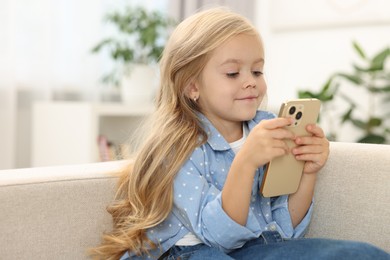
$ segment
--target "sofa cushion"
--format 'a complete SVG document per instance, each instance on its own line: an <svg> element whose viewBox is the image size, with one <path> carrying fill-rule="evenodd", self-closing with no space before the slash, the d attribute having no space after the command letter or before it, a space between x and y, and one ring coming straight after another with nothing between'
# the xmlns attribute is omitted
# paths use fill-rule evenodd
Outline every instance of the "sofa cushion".
<svg viewBox="0 0 390 260"><path fill-rule="evenodd" d="M318 175L318 180L316 186L314 211L308 234L309 237L322 237L366 241L372 243L385 249L390 252L390 145L381 145L350 143L343 143L333 142L330 149L331 153L328 162Z"/></svg>

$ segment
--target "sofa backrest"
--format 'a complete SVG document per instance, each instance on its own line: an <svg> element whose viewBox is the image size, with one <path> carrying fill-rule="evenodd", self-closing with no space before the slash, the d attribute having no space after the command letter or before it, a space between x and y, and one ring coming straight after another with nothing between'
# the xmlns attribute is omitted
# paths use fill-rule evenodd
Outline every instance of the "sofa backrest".
<svg viewBox="0 0 390 260"><path fill-rule="evenodd" d="M106 211L106 207L113 198L117 179L108 173L119 171L124 165L124 161L90 164L48 167L0 171L0 259L8 260L15 259L78 259L87 259L86 250L99 244L101 234L105 231L109 231L112 227L111 217Z"/></svg>

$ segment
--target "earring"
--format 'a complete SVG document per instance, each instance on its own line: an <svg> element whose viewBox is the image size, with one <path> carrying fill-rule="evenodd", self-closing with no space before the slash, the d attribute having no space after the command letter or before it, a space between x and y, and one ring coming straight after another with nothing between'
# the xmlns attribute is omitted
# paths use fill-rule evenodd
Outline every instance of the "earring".
<svg viewBox="0 0 390 260"><path fill-rule="evenodd" d="M195 97L193 98L194 102L197 102L198 98L199 97Z"/></svg>

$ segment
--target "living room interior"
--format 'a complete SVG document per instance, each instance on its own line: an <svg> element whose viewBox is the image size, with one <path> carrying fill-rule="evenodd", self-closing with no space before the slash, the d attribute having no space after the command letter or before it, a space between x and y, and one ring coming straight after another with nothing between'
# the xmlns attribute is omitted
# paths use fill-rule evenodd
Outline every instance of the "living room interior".
<svg viewBox="0 0 390 260"><path fill-rule="evenodd" d="M58 133L60 138L66 134L54 129L52 133L43 124L37 124L35 120L51 121L42 115L34 120L33 111L34 104L45 101L64 101L85 102L84 104L115 104L132 103L135 107L135 102L120 102L120 95L117 88L107 83L102 82L102 78L115 66L106 49L95 54L91 50L97 43L115 33L115 28L104 19L110 11L117 11L127 5L143 5L149 10L159 10L177 21L187 16L195 10L219 4L223 4L249 18L259 30L265 44L266 59L265 74L268 86L268 92L266 108L276 113L281 103L289 99L297 98L299 91L307 90L318 93L331 76L337 73L351 73L354 63L363 66L353 46L355 42L362 48L367 58L371 58L389 46L390 19L387 14L389 4L385 1L351 1L345 2L329 0L317 0L309 4L302 1L248 1L238 4L234 1L164 1L122 1L115 3L104 1L99 3L88 1L81 3L74 1L51 3L44 1L39 4L22 1L2 1L0 24L2 40L0 46L1 59L0 64L1 73L0 90L0 116L2 123L0 131L0 140L3 146L0 158L0 169L21 168L66 163L74 161L56 161L53 150L61 146L44 148ZM337 141L355 142L361 134L351 122L341 124L341 119L346 108L346 102L337 101L328 106L329 112L323 112L322 126L329 133L337 132ZM373 102L377 113L384 117L389 113L389 101L381 102L376 96L366 100L367 93L359 87L349 89L348 82L342 82L343 94L353 98L360 108L363 118L372 107ZM95 151L91 156L78 154L73 157L86 159L75 160L74 163L99 159ZM128 133L125 128L131 123L112 131L123 134L116 139L123 141ZM145 106L145 114L153 104L152 97L136 106ZM91 134L96 135L103 130L87 125ZM111 111L113 116L103 116L106 121L111 121L120 116ZM34 124L39 129L47 129L42 134L34 132ZM52 157L40 163L38 157L47 157L49 153ZM93 145L97 146L97 136L93 136ZM81 135L74 143L83 142ZM388 73L388 59L384 71ZM52 150L44 154L42 149ZM64 143L73 141L63 139ZM99 112L93 112L100 118ZM389 128L388 120L384 123ZM75 125L82 121L74 121ZM63 157L59 151L58 157Z"/></svg>
<svg viewBox="0 0 390 260"><path fill-rule="evenodd" d="M86 259L85 249L98 243L100 234L111 227L110 215L104 211L112 196L117 178L106 173L120 172L129 151L127 140L154 109L153 99L157 87L158 73L155 63L151 85L147 93L132 89L127 101L118 82L124 78L108 78L118 68L108 49L92 50L106 39L119 37L120 33L113 23L107 20L108 14L139 6L150 12L158 11L171 19L171 27L197 10L222 5L246 16L260 32L265 48L265 75L268 87L266 100L260 107L277 113L282 102L302 97L314 97L322 100L320 123L332 144L329 162L321 172L316 193L317 208L308 233L309 237L363 240L374 244L390 252L390 211L388 207L390 195L390 60L390 2L383 0L356 0L352 1L320 0L309 1L297 0L253 0L243 1L223 0L201 1L166 0L98 1L39 1L3 0L0 4L0 142L0 203L7 214L0 213L0 243L10 246L0 248L0 257L26 259L33 255L39 257L31 259L51 259L63 254L63 259ZM49 243L53 246L53 251L46 248Z"/></svg>

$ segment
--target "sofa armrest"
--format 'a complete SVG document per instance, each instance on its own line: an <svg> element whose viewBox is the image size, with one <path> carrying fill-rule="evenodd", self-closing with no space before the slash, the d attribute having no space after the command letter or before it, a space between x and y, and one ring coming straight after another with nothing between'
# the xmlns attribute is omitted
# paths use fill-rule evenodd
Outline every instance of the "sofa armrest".
<svg viewBox="0 0 390 260"><path fill-rule="evenodd" d="M366 241L378 246L390 252L390 145L361 144L353 143L331 142L329 159L325 167L319 172L315 195L315 206L312 219L307 236Z"/></svg>

